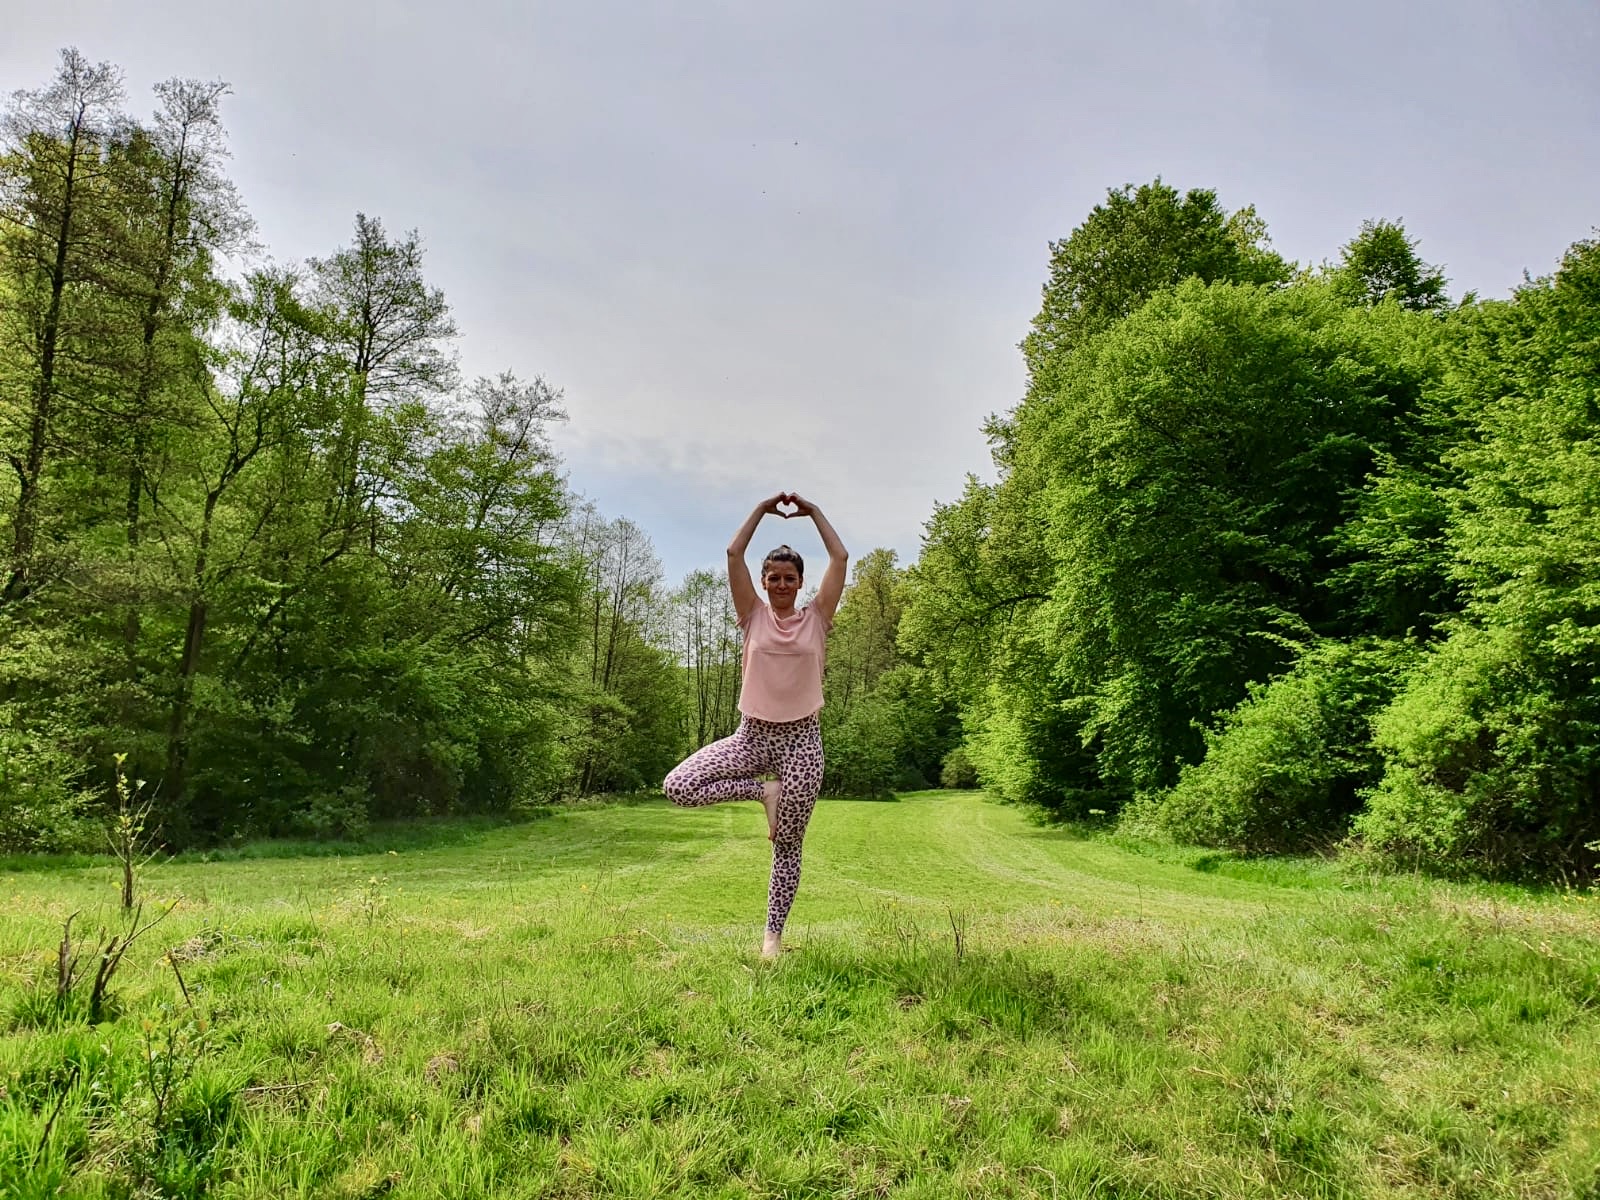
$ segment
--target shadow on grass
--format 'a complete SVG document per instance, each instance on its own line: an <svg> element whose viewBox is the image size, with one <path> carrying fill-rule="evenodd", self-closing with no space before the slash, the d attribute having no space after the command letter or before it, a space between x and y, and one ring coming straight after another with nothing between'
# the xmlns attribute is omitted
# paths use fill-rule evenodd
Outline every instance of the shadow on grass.
<svg viewBox="0 0 1600 1200"><path fill-rule="evenodd" d="M466 814L376 822L362 836L325 839L306 837L265 837L183 850L159 861L176 865L250 861L384 856L391 853L474 848L513 831L565 814L665 803L659 791L630 794L593 796L506 813ZM116 861L109 853L69 853L17 853L0 855L0 872L32 873L114 866ZM681 840L678 834L650 834L651 843Z"/></svg>
<svg viewBox="0 0 1600 1200"><path fill-rule="evenodd" d="M80 869L110 864L115 861L110 854L94 855L83 853L14 853L0 856L0 872L25 873Z"/></svg>
<svg viewBox="0 0 1600 1200"><path fill-rule="evenodd" d="M1072 969L1040 963L1028 954L1004 950L961 948L955 940L935 930L870 946L824 938L807 944L805 951L784 962L786 1000L792 1004L796 992L811 996L866 993L884 988L899 1009L925 1008L930 1027L944 1039L967 1039L994 1030L1019 1038L1103 1029L1128 1034L1137 1018L1102 986L1111 972L1128 972L1129 964L1098 947L1075 947ZM1153 976L1158 964L1148 960L1134 965L1133 974Z"/></svg>

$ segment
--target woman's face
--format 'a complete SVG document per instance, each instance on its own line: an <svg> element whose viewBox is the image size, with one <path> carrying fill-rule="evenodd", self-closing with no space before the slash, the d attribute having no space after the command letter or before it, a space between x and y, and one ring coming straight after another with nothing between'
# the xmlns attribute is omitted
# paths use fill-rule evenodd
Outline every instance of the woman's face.
<svg viewBox="0 0 1600 1200"><path fill-rule="evenodd" d="M794 563L775 561L767 564L762 575L762 584L774 609L783 610L792 608L802 583L802 578Z"/></svg>

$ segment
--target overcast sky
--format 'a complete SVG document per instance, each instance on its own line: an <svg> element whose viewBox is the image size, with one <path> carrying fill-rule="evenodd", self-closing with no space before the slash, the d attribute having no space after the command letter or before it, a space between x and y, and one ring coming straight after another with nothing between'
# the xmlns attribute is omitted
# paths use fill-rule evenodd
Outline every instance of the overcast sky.
<svg viewBox="0 0 1600 1200"><path fill-rule="evenodd" d="M357 209L424 236L428 274L454 305L466 372L540 374L565 391L571 421L556 434L575 489L649 531L671 577L721 562L721 547L757 497L790 488L819 502L856 554L884 544L913 559L933 502L958 496L966 473L992 474L980 422L1018 400L1024 381L1017 345L1037 307L1050 241L1066 235L1113 186L1160 177L1179 188L1214 187L1228 209L1254 203L1282 254L1305 263L1333 257L1366 217L1400 218L1460 291L1500 296L1600 224L1600 9L1596 0L1287 2L834 3L385 2L180 0L3 2L0 89L43 86L65 44L123 68L134 113L151 110L150 85L172 75L228 79L233 174L274 258L293 261L346 244ZM815 552L817 540L797 523L757 535Z"/></svg>

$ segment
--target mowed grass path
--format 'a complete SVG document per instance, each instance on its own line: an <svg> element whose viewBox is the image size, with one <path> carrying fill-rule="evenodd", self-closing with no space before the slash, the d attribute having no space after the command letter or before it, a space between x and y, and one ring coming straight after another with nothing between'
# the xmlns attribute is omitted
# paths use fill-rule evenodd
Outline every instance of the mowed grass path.
<svg viewBox="0 0 1600 1200"><path fill-rule="evenodd" d="M100 1025L53 1009L56 942L70 912L83 938L117 920L110 864L0 872L0 1195L421 1197L1313 1196L1600 1197L1600 905L1591 894L1548 895L1360 874L1322 862L1245 862L1197 852L1137 851L1044 828L975 794L925 793L890 803L823 801L813 822L786 957L771 965L757 959L769 854L757 805L674 812L662 802L576 810L527 824L384 834L336 855L277 845L151 867L146 893L179 907L132 949L115 982L116 1007Z"/></svg>

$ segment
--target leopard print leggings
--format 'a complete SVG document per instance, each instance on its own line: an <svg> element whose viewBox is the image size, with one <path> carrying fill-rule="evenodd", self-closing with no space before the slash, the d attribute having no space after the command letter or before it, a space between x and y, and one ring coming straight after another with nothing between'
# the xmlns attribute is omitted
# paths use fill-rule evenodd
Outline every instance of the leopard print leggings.
<svg viewBox="0 0 1600 1200"><path fill-rule="evenodd" d="M818 718L815 714L797 721L774 723L745 716L732 736L707 745L676 767L665 779L663 789L674 805L695 807L735 800L761 800L762 788L757 775L775 773L782 785L773 844L774 857L769 892L767 930L781 935L799 885L803 838L823 780L824 760Z"/></svg>

